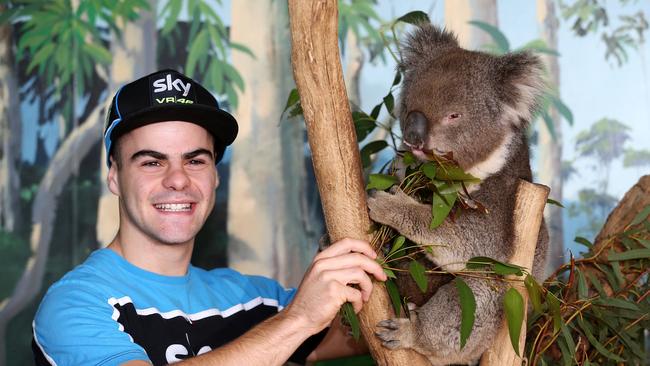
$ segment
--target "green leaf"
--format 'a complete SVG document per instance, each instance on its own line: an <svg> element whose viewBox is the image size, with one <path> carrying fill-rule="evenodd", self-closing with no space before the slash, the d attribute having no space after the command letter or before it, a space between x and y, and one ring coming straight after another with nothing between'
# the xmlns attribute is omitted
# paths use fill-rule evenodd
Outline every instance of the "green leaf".
<svg viewBox="0 0 650 366"><path fill-rule="evenodd" d="M632 301L627 301L623 299L610 297L602 297L594 300L594 304L603 306L612 307L631 310L635 311L639 311L641 310L637 304Z"/></svg>
<svg viewBox="0 0 650 366"><path fill-rule="evenodd" d="M394 176L390 175L382 174L370 174L368 183L365 190L375 189L380 190L386 190L398 182L398 178Z"/></svg>
<svg viewBox="0 0 650 366"><path fill-rule="evenodd" d="M435 162L429 161L431 162L424 163L420 168L420 169L428 179L434 179L436 174L437 166Z"/></svg>
<svg viewBox="0 0 650 366"><path fill-rule="evenodd" d="M541 293L541 287L537 282L532 275L528 274L524 280L524 284L526 288L531 302L534 310L537 314L542 312Z"/></svg>
<svg viewBox="0 0 650 366"><path fill-rule="evenodd" d="M381 106L383 105L383 102L378 104L372 109L370 116L372 119L376 120L378 117L381 110Z"/></svg>
<svg viewBox="0 0 650 366"><path fill-rule="evenodd" d="M394 272L389 268L383 267L383 270L385 274L386 274L388 278L393 278L393 279L397 278Z"/></svg>
<svg viewBox="0 0 650 366"><path fill-rule="evenodd" d="M416 283L421 292L424 293L427 291L428 286L428 282L426 276L426 270L424 266L419 262L414 260L409 265L409 273Z"/></svg>
<svg viewBox="0 0 650 366"><path fill-rule="evenodd" d="M635 218L631 221L630 226L634 226L641 223L643 221L650 215L650 205L648 205L640 212L635 216Z"/></svg>
<svg viewBox="0 0 650 366"><path fill-rule="evenodd" d="M466 282L459 277L456 277L454 281L458 291L461 310L460 340L461 349L463 348L472 331L475 319L476 301L473 292Z"/></svg>
<svg viewBox="0 0 650 366"><path fill-rule="evenodd" d="M396 73L396 74L393 81L392 86L394 86L398 85L401 81L402 76L400 71L398 70Z"/></svg>
<svg viewBox="0 0 650 366"><path fill-rule="evenodd" d="M461 168L457 166L447 165L442 165L438 170L436 175L436 179L441 180L447 180L462 181L470 183L477 183L481 180L469 174L464 172Z"/></svg>
<svg viewBox="0 0 650 366"><path fill-rule="evenodd" d="M252 50L245 46L241 44L233 42L234 43L230 43L230 47L235 50L237 50L241 52L249 55L252 59L256 59L255 55L252 51Z"/></svg>
<svg viewBox="0 0 650 366"><path fill-rule="evenodd" d="M546 297L546 301L549 307L549 311L553 318L554 329L554 333L557 333L561 329L561 325L563 322L560 309L560 302L555 295L548 291Z"/></svg>
<svg viewBox="0 0 650 366"><path fill-rule="evenodd" d="M582 317L576 317L578 323L584 332L590 343L595 347L598 352L607 357L613 360L620 362L624 362L624 359L611 352L604 347L596 338L593 334L591 329L588 324L584 321Z"/></svg>
<svg viewBox="0 0 650 366"><path fill-rule="evenodd" d="M195 38L191 41L190 48L185 66L185 70L189 77L193 77L197 61L202 57L205 57L207 48L208 48L209 36L208 32L204 29L197 34Z"/></svg>
<svg viewBox="0 0 650 366"><path fill-rule="evenodd" d="M559 98L551 94L550 99L552 103L561 116L564 117L571 127L574 123L574 118L572 113L568 106Z"/></svg>
<svg viewBox="0 0 650 366"><path fill-rule="evenodd" d="M517 355L520 356L519 343L519 339L524 316L524 300L520 293L515 288L511 288L504 294L504 310L508 326L511 343Z"/></svg>
<svg viewBox="0 0 650 366"><path fill-rule="evenodd" d="M106 65L111 63L112 57L111 53L107 49L102 46L91 43L85 43L83 46L84 51L90 55L95 60L101 64Z"/></svg>
<svg viewBox="0 0 650 366"><path fill-rule="evenodd" d="M398 288L393 279L388 279L385 283L386 288L392 303L393 309L397 317L399 317L401 312L401 300Z"/></svg>
<svg viewBox="0 0 650 366"><path fill-rule="evenodd" d="M415 163L417 161L413 153L409 151L406 151L403 156L402 159L403 163L407 166L408 166Z"/></svg>
<svg viewBox="0 0 650 366"><path fill-rule="evenodd" d="M402 247L405 242L405 237L401 235L398 235L393 242L391 249L387 255L389 257L398 250Z"/></svg>
<svg viewBox="0 0 650 366"><path fill-rule="evenodd" d="M346 302L342 307L342 315L346 322L350 325L352 333L354 339L358 341L360 338L361 333L360 332L360 325L359 320L356 313L354 312L354 308L350 302Z"/></svg>
<svg viewBox="0 0 650 366"><path fill-rule="evenodd" d="M367 135L371 133L376 127L376 121L363 112L359 111L355 111L351 113L353 119L358 143L365 139Z"/></svg>
<svg viewBox="0 0 650 366"><path fill-rule="evenodd" d="M578 296L580 299L584 299L588 297L588 287L583 273L578 269L580 268L576 268L576 271L578 275Z"/></svg>
<svg viewBox="0 0 650 366"><path fill-rule="evenodd" d="M563 337L567 344L569 353L566 355L571 357L567 357L569 362L565 360L565 364L567 365L571 365L571 360L575 358L575 352L576 346L569 329L564 323L561 323L561 329Z"/></svg>
<svg viewBox="0 0 650 366"><path fill-rule="evenodd" d="M495 261L494 268L494 272L499 275L509 275L513 274L519 276L523 276L522 267L511 264L504 263L497 261Z"/></svg>
<svg viewBox="0 0 650 366"><path fill-rule="evenodd" d="M470 258L466 264L466 268L469 269L483 269L495 263L497 261L493 259L488 257L477 256L479 257L474 257Z"/></svg>
<svg viewBox="0 0 650 366"><path fill-rule="evenodd" d="M613 253L608 255L608 259L611 263L611 261L620 261L637 259L650 258L650 249L636 249L618 253Z"/></svg>
<svg viewBox="0 0 650 366"><path fill-rule="evenodd" d="M585 246L590 249L593 247L593 244L587 239L583 237L578 236L574 238L574 242L581 244Z"/></svg>
<svg viewBox="0 0 650 366"><path fill-rule="evenodd" d="M515 51L530 51L556 56L560 56L560 53L557 51L548 47L545 41L541 39L535 39L528 42L522 46Z"/></svg>
<svg viewBox="0 0 650 366"><path fill-rule="evenodd" d="M297 88L293 88L290 92L288 96L287 101L283 110L282 113L283 114L291 107L300 102L300 97Z"/></svg>
<svg viewBox="0 0 650 366"><path fill-rule="evenodd" d="M547 203L550 204L554 205L564 208L566 207L560 202L549 198L548 200L547 198Z"/></svg>
<svg viewBox="0 0 650 366"><path fill-rule="evenodd" d="M447 217L457 198L458 194L454 193L443 195L438 194L434 192L432 203L432 220L429 227L431 229L438 227L445 219Z"/></svg>
<svg viewBox="0 0 650 366"><path fill-rule="evenodd" d="M436 187L437 193L444 195L448 194L455 193L462 191L462 182L453 183L441 182L443 183L437 182L435 183L434 183Z"/></svg>
<svg viewBox="0 0 650 366"><path fill-rule="evenodd" d="M392 117L393 114L394 102L394 98L391 91L383 98L384 105L385 105L388 112Z"/></svg>
<svg viewBox="0 0 650 366"><path fill-rule="evenodd" d="M402 22L410 24L417 25L421 23L430 23L429 17L428 16L425 12L421 11L412 11L396 19L395 23Z"/></svg>
<svg viewBox="0 0 650 366"><path fill-rule="evenodd" d="M383 140L377 140L379 141L374 141L367 144L361 149L360 153L363 167L365 168L370 166L371 162L370 156L382 150L388 146L387 142Z"/></svg>
<svg viewBox="0 0 650 366"><path fill-rule="evenodd" d="M479 21L473 20L475 21L469 21L468 23L477 27L488 33L494 41L497 46L498 50L502 53L506 53L510 51L510 46L508 41L505 35L496 27L492 25L485 22Z"/></svg>

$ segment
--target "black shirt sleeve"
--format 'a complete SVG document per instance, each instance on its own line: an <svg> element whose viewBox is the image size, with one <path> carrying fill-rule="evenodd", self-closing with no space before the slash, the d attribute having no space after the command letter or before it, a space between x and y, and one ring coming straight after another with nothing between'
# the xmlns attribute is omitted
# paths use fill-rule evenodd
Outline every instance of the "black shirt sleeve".
<svg viewBox="0 0 650 366"><path fill-rule="evenodd" d="M289 359L289 361L300 364L304 365L306 363L306 359L311 353L321 342L327 333L329 329L329 327L316 334L311 336L302 343L292 355Z"/></svg>

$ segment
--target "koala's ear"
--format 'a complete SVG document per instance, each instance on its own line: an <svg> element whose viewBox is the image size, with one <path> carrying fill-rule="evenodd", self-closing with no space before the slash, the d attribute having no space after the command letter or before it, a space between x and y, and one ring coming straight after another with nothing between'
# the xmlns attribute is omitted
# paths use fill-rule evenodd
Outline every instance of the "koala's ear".
<svg viewBox="0 0 650 366"><path fill-rule="evenodd" d="M439 55L442 50L454 47L459 47L456 36L452 33L444 29L439 28L429 23L419 23L415 30L408 34L401 48L402 60L399 66L403 71L408 71L422 62L427 62L433 57Z"/></svg>
<svg viewBox="0 0 650 366"><path fill-rule="evenodd" d="M536 109L538 108L540 100L545 88L544 77L544 67L540 59L531 53L526 52L509 54L499 57L499 83L498 87L500 98L503 100L504 122L511 124L519 128L524 128L529 124Z"/></svg>

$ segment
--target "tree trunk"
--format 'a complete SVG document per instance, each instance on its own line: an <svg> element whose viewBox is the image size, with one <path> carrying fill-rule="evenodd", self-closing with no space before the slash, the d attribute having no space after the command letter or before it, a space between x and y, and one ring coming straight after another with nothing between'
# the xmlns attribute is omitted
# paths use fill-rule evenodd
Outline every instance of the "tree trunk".
<svg viewBox="0 0 650 366"><path fill-rule="evenodd" d="M151 10L142 13L137 21L124 23L122 19L119 20L118 27L123 30L121 39L114 33L111 42L111 52L113 56L109 78L108 95L112 96L120 86L156 70L157 66L156 56L157 52L156 8L157 0L148 0ZM99 198L96 231L97 239L102 247L111 242L117 232L119 224L118 198L109 191L106 184L102 184ZM105 149L102 150L100 166L101 170L100 179L104 182L107 172ZM111 98L107 97L107 104L111 102Z"/></svg>
<svg viewBox="0 0 650 366"><path fill-rule="evenodd" d="M498 27L497 0L447 0L445 3L445 27L453 31L457 36L461 47L476 50L489 43L493 43L492 39L488 33L475 26L467 23L472 20L478 20L492 25Z"/></svg>
<svg viewBox="0 0 650 366"><path fill-rule="evenodd" d="M525 268L531 273L539 231L541 225L544 208L549 191L547 186L520 181L517 191L514 215L514 253L508 262ZM481 359L481 366L517 366L522 364L523 359L516 354L512 346L506 321L504 321L491 346L483 355ZM524 300L523 309L527 309L528 294L519 276L509 276L513 281L513 287L520 293ZM525 311L518 345L520 354L524 353L526 334L526 314Z"/></svg>
<svg viewBox="0 0 650 366"><path fill-rule="evenodd" d="M550 198L561 202L563 198L562 165L562 141L561 120L558 111L554 107L550 112L556 136L555 140L546 126L538 127L539 137L539 158L538 176L541 183L547 185L551 188ZM549 232L549 256L546 273L550 273L564 263L563 214L564 209L555 205L547 205L545 212L545 218ZM550 49L558 49L557 33L559 22L555 12L555 0L537 0L537 15L538 23L542 32L542 38ZM539 55L544 61L548 70L549 84L559 92L559 64L557 56L549 55Z"/></svg>
<svg viewBox="0 0 650 366"><path fill-rule="evenodd" d="M82 160L91 149L98 142L102 132L102 123L104 119L100 116L103 106L99 105L95 108L86 121L73 130L63 142L50 162L46 172L39 185L37 193L32 206L32 227L30 239L30 245L32 253L26 264L24 272L18 281L11 296L0 303L0 358L0 362L4 362L6 356L5 347L5 334L7 325L12 318L33 301L36 295L40 292L48 256L58 202L57 199L71 176L77 171Z"/></svg>
<svg viewBox="0 0 650 366"><path fill-rule="evenodd" d="M244 79L245 89L235 113L240 129L232 154L228 203L228 258L229 266L241 272L258 274L272 277L287 285L298 285L317 248L317 242L321 232L319 223L310 222L306 202L307 185L304 146L304 128L300 121L281 119L282 109L294 84L291 78L290 50L287 6L286 2L271 0L247 0L232 2L232 18L231 39L250 48L256 57L239 52L233 52L233 62Z"/></svg>
<svg viewBox="0 0 650 366"><path fill-rule="evenodd" d="M7 22L0 27L0 228L7 231L14 231L17 227L20 216L20 181L17 169L20 162L21 142L21 117L18 96L17 76L14 65L12 24ZM1 11L5 6L0 6Z"/></svg>
<svg viewBox="0 0 650 366"><path fill-rule="evenodd" d="M364 186L361 175L361 165L357 142L342 74L337 37L337 4L335 0L308 1L290 0L289 5L292 46L293 73L300 93L314 166L329 235L333 242L346 237L369 240L370 221L367 213ZM375 282L373 293L360 314L361 330L378 365L428 365L427 361L416 352L404 350L392 351L383 348L373 333L377 322L394 316L384 284Z"/></svg>

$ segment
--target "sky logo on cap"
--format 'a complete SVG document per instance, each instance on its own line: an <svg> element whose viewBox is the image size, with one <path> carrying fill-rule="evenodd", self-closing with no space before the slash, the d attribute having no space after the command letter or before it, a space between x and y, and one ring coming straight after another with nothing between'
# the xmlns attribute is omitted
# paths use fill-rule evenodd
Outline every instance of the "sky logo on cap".
<svg viewBox="0 0 650 366"><path fill-rule="evenodd" d="M153 82L153 87L156 88L152 91L155 93L159 93L169 91L175 89L179 92L183 92L183 96L187 97L189 93L191 87L191 83L189 82L186 84L179 78L172 80L171 74L167 74L165 78L158 79Z"/></svg>

